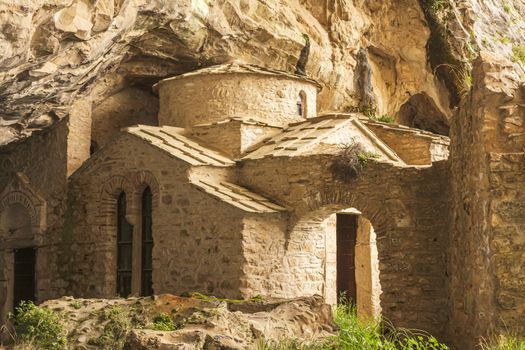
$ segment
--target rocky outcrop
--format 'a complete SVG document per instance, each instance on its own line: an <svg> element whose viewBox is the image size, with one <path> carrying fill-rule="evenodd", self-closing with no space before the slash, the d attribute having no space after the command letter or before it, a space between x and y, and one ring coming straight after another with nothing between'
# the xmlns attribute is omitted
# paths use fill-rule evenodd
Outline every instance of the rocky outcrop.
<svg viewBox="0 0 525 350"><path fill-rule="evenodd" d="M149 298L107 299L74 299L69 297L48 301L40 306L63 314L63 326L67 329L69 342L77 348L92 348L118 343L131 350L154 349L253 349L260 342L278 342L285 339L296 339L302 342L307 342L334 335L336 330L332 320L331 307L323 302L322 297L317 296L291 300L275 300L271 301L255 300L250 301L228 300L220 300L199 295L195 298L185 298L166 294ZM165 315L174 322L175 330L155 330L154 319L160 315ZM123 339L116 339L115 334L123 334Z"/></svg>
<svg viewBox="0 0 525 350"><path fill-rule="evenodd" d="M1 143L6 143L52 125L69 113L72 103L79 99L89 99L96 106L114 93L131 86L144 87L149 93L152 84L163 77L235 59L292 72L304 42L303 33L308 34L313 42L307 71L308 75L320 81L324 87L319 99L320 110L344 110L360 105L360 93L355 85L355 74L359 50L368 48L368 59L372 68L372 89L378 100L378 113L395 115L412 94L425 93L448 119L451 114L448 106L455 103L456 92L449 82L450 74L440 74L442 69L463 72L450 65L468 62L478 47L487 47L512 55L512 42L523 40L523 0L510 2L506 7L491 0L465 0L444 6L445 0L362 1L358 0L298 0L283 2L272 0L183 0L179 1L111 0L48 0L42 1L6 2L0 5L0 99L3 108L0 112ZM436 34L445 42L453 60L434 57L440 52L433 50ZM506 39L493 38L494 28ZM510 20L516 21L512 27L503 25ZM451 93L452 100L442 82L441 77ZM432 67L427 64L429 57Z"/></svg>

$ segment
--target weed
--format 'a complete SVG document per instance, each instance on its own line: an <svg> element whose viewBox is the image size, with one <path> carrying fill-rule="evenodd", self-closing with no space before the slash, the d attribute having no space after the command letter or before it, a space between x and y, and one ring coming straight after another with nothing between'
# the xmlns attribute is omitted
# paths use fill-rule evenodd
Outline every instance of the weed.
<svg viewBox="0 0 525 350"><path fill-rule="evenodd" d="M66 332L60 323L59 315L50 310L39 307L30 302L22 301L16 309L14 314L10 314L9 318L13 324L15 332L14 339L16 343L22 346L31 346L48 350L62 350L67 348L67 341Z"/></svg>
<svg viewBox="0 0 525 350"><path fill-rule="evenodd" d="M153 323L152 321L151 329L162 331L174 331L180 328L175 324L172 317L165 313L161 313L153 318Z"/></svg>

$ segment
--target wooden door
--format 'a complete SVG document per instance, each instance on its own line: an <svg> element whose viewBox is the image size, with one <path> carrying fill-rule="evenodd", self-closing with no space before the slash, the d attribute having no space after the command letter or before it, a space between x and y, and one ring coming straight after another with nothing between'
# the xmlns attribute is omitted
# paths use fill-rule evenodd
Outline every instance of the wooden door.
<svg viewBox="0 0 525 350"><path fill-rule="evenodd" d="M355 249L357 234L357 216L348 214L337 214L337 283L337 291L338 299L342 296L345 296L346 300L354 303L356 302L356 289L355 266Z"/></svg>
<svg viewBox="0 0 525 350"><path fill-rule="evenodd" d="M36 301L36 276L35 272L36 252L34 248L25 248L23 249L18 249L14 251L14 283L13 306L17 307L21 301Z"/></svg>

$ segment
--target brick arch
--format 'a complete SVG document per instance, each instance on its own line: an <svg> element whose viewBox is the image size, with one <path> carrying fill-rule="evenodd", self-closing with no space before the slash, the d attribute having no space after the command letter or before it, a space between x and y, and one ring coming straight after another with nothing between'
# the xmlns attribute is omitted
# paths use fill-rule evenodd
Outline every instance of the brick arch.
<svg viewBox="0 0 525 350"><path fill-rule="evenodd" d="M358 210L371 222L379 237L381 232L385 236L389 230L396 227L395 219L388 207L380 198L382 194L372 194L367 187L366 191L358 188L350 188L344 185L335 185L333 186L324 188L323 190L313 193L303 199L301 203L295 207L294 214L294 222L299 223L312 218L318 217L349 208L354 208Z"/></svg>
<svg viewBox="0 0 525 350"><path fill-rule="evenodd" d="M123 191L127 193L133 193L133 187L130 181L126 177L119 175L115 175L110 178L104 184L101 191L100 198L100 206L99 210L101 215L106 215L114 210L119 194Z"/></svg>
<svg viewBox="0 0 525 350"><path fill-rule="evenodd" d="M132 178L132 186L134 189L137 197L139 201L142 196L142 194L146 187L149 187L152 193L153 197L153 207L154 209L158 207L158 205L160 194L160 187L156 178L151 172L147 171L141 171L134 174Z"/></svg>

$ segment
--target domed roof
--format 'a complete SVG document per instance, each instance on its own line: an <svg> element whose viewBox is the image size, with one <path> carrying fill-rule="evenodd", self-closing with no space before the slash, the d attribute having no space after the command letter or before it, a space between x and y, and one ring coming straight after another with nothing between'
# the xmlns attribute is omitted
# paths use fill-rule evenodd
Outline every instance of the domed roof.
<svg viewBox="0 0 525 350"><path fill-rule="evenodd" d="M290 78L288 79L300 80L315 85L319 90L322 86L314 80L303 76L259 66L240 62L235 60L234 62L211 66L175 76L161 80L152 87L156 93L161 84L172 81L187 78L208 75L235 74L252 74Z"/></svg>

